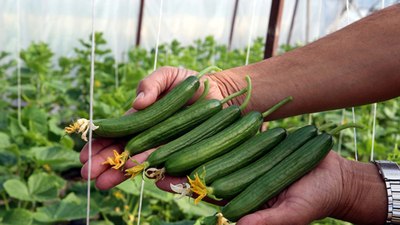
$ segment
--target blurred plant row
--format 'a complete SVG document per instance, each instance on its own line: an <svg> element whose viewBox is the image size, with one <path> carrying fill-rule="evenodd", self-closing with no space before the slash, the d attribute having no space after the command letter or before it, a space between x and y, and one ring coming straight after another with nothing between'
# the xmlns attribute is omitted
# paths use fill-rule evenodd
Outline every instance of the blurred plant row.
<svg viewBox="0 0 400 225"><path fill-rule="evenodd" d="M40 42L32 44L20 52L21 70L17 70L17 61L6 52L0 53L0 150L0 224L84 224L86 213L86 182L80 178L79 152L84 143L77 137L71 137L64 134L63 127L75 119L88 116L89 107L90 63L91 44L89 39L79 41L80 45L75 48L73 56L55 58L53 52L46 43ZM140 80L152 71L155 51L141 48L132 48L127 53L128 59L124 62L117 62L101 33L96 33L94 109L95 118L111 117L120 115L130 107L135 95L135 88ZM246 50L242 49L228 51L227 46L216 43L212 36L196 41L191 46L182 46L177 40L160 46L157 67L167 65L199 70L213 64L225 69L242 65L246 62ZM192 224L198 217L211 215L217 209L213 206L202 203L196 207L187 199L176 200L173 195L160 191L149 182L146 184L142 218L142 224ZM137 180L125 182L112 190L102 191L92 188L91 215L94 224L135 224L137 219L139 185ZM375 158L400 161L398 146L399 140L400 102L398 98L378 104L375 143ZM356 107L356 120L367 128L357 131L357 143L360 161L368 161L372 145L372 105ZM271 122L269 127L282 126L286 128L292 128L311 123L319 125L331 122L338 124L342 122L342 110L331 111L299 116ZM344 157L353 158L354 152L353 131L349 129L343 132L342 145L336 147ZM261 37L254 41L250 51L250 63L262 60L264 43ZM18 82L21 86L21 111L18 110ZM351 108L345 111L345 120L352 120ZM314 224L344 223L327 219ZM282 46L282 52L293 49L293 46Z"/></svg>

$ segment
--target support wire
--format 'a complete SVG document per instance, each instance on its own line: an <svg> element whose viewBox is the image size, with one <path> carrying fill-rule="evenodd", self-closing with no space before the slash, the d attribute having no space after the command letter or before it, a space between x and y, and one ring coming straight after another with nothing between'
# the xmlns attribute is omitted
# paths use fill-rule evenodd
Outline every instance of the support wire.
<svg viewBox="0 0 400 225"><path fill-rule="evenodd" d="M162 16L163 8L163 0L160 0L159 17L158 21L157 36L155 50L154 62L153 71L155 71L157 67L158 52L160 35L161 25ZM144 178L142 175L141 181L141 185L139 199L139 205L138 212L137 225L141 225L140 224L141 215L143 198L144 186Z"/></svg>
<svg viewBox="0 0 400 225"><path fill-rule="evenodd" d="M249 64L250 50L251 45L251 41L253 34L255 19L256 5L256 1L258 0L253 0L252 8L252 12L250 28L248 39L247 46L246 60L245 65L247 65Z"/></svg>
<svg viewBox="0 0 400 225"><path fill-rule="evenodd" d="M91 180L92 157L92 134L93 128L91 125L93 121L93 104L94 80L95 72L94 74L95 48L95 27L94 29L95 21L95 0L92 0L91 3L92 12L91 23L91 60L90 83L90 94L89 117L89 129L88 152L88 167L87 190L87 207L86 224L89 225L90 223L90 213L91 193L91 184L90 180Z"/></svg>

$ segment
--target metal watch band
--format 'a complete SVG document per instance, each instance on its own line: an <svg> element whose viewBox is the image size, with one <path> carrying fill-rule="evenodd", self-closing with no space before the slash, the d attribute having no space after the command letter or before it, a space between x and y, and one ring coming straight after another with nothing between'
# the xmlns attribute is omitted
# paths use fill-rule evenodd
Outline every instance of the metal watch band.
<svg viewBox="0 0 400 225"><path fill-rule="evenodd" d="M383 160L374 161L377 166L381 175L385 182L387 192L388 200L388 213L386 221L386 224L400 225L400 169L398 165L394 162Z"/></svg>

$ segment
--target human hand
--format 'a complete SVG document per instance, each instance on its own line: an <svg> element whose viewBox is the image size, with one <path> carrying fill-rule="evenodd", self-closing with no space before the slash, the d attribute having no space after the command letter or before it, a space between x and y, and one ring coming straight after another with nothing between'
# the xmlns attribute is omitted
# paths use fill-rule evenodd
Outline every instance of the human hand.
<svg viewBox="0 0 400 225"><path fill-rule="evenodd" d="M168 67L162 67L151 74L140 82L137 89L137 97L133 103L133 107L126 113L134 113L135 111L144 109L153 103L159 98L169 91L188 76L196 74L195 71L180 68ZM121 170L112 169L109 165L103 165L102 163L114 155L113 150L115 150L119 153L123 152L125 143L117 142L112 139L97 139L92 142L92 156L91 179L96 179L96 187L100 189L108 189L113 187L128 178L124 174ZM201 78L201 86L194 96L189 102L189 104L195 101L200 96L203 91L203 85L205 78L209 80L210 89L206 98L223 99L224 96L227 96L215 78L206 75ZM88 143L83 148L80 154L80 160L83 165L81 172L82 177L87 179L88 175ZM130 158L140 163L146 160L148 156L154 149L135 155ZM128 160L124 168L130 168L136 164L131 160Z"/></svg>
<svg viewBox="0 0 400 225"><path fill-rule="evenodd" d="M348 221L360 224L383 224L386 215L385 210L387 206L386 200L386 189L375 166L370 163L363 163L347 160L341 157L336 153L331 151L319 165L306 175L286 189L277 196L266 203L260 210L241 218L236 225L281 225L308 224L315 220L321 219L327 217L331 217ZM169 177L156 183L159 188L167 191L171 191L169 184L187 183L186 178ZM221 205L227 202L220 202Z"/></svg>

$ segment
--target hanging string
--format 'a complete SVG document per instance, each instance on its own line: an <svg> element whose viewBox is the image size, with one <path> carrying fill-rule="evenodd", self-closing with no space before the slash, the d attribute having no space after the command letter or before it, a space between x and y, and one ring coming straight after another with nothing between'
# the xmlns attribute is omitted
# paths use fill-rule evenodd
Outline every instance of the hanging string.
<svg viewBox="0 0 400 225"><path fill-rule="evenodd" d="M17 57L16 55L17 63L17 117L19 126L22 127L21 111L22 105L21 101L22 102L21 98L22 94L21 79L21 67L20 52L21 46L20 48L21 39L20 41L21 37L20 32L21 32L20 21L20 14L21 16L20 9L20 0L17 0L17 40L16 47Z"/></svg>
<svg viewBox="0 0 400 225"><path fill-rule="evenodd" d="M356 128L353 129L354 139L354 150L355 160L358 161L358 156L357 141L357 137ZM350 9L350 4L349 0L346 0L346 25L349 25L350 23L350 17L349 12L350 14L349 7ZM343 138L342 131L339 136L338 147L338 151L339 153L341 152L342 138ZM356 108L352 107L352 120L354 124L356 122L355 113L355 109ZM343 125L345 118L345 114L346 110L344 109L342 109L342 117L341 122Z"/></svg>
<svg viewBox="0 0 400 225"><path fill-rule="evenodd" d="M358 161L358 156L357 141L357 137L356 128L353 128L354 140L354 148L355 160ZM346 25L349 25L350 23L350 14L349 16L350 11L349 10L350 4L349 0L346 0L346 15L347 21ZM353 123L356 123L355 113L355 109L356 108L352 107L352 117Z"/></svg>
<svg viewBox="0 0 400 225"><path fill-rule="evenodd" d="M317 31L317 35L315 39L318 40L320 38L321 32L321 24L322 8L322 4L323 4L322 0L320 0L318 6L317 20L318 22ZM311 125L313 120L313 113L309 113L308 116L308 124Z"/></svg>
<svg viewBox="0 0 400 225"><path fill-rule="evenodd" d="M92 124L93 120L93 98L94 84L94 80L95 72L94 74L95 48L95 27L94 29L95 21L95 0L92 0L91 3L92 12L91 23L91 64L90 69L91 67L90 76L90 95L89 118L89 124ZM91 180L92 157L92 126L89 126L89 130L88 151L88 167L87 190L87 207L86 224L89 225L90 221L90 212L91 188L91 184L90 180Z"/></svg>
<svg viewBox="0 0 400 225"><path fill-rule="evenodd" d="M117 47L119 47L118 42L118 40L116 40L115 53L115 60L114 64L115 70L115 88L117 89L119 86L119 78L118 61L118 56L117 56L119 48ZM118 39L118 36L115 38ZM118 33L116 32L115 32L116 34Z"/></svg>
<svg viewBox="0 0 400 225"><path fill-rule="evenodd" d="M372 135L371 138L371 150L370 161L373 161L374 159L374 149L375 145L376 127L376 119L377 107L377 103L375 103L372 105L373 119ZM385 5L385 1L383 0L381 0L381 9L384 9Z"/></svg>
<svg viewBox="0 0 400 225"><path fill-rule="evenodd" d="M155 51L154 62L153 71L155 71L157 67L158 52L160 35L161 26L163 7L163 0L160 0L159 17L158 22L157 35ZM138 212L137 225L141 225L140 224L141 215L143 198L144 186L144 176L142 176L141 181L140 193L139 198L139 203Z"/></svg>
<svg viewBox="0 0 400 225"><path fill-rule="evenodd" d="M249 63L250 52L251 42L253 34L255 19L256 5L256 1L258 0L253 0L252 9L252 13L251 20L250 29L248 37L247 47L246 60L245 65L248 65Z"/></svg>
<svg viewBox="0 0 400 225"><path fill-rule="evenodd" d="M154 62L153 71L155 71L157 67L158 52L159 44L160 35L161 23L162 16L163 0L160 0L159 18L158 25L157 36L155 49L155 53Z"/></svg>

